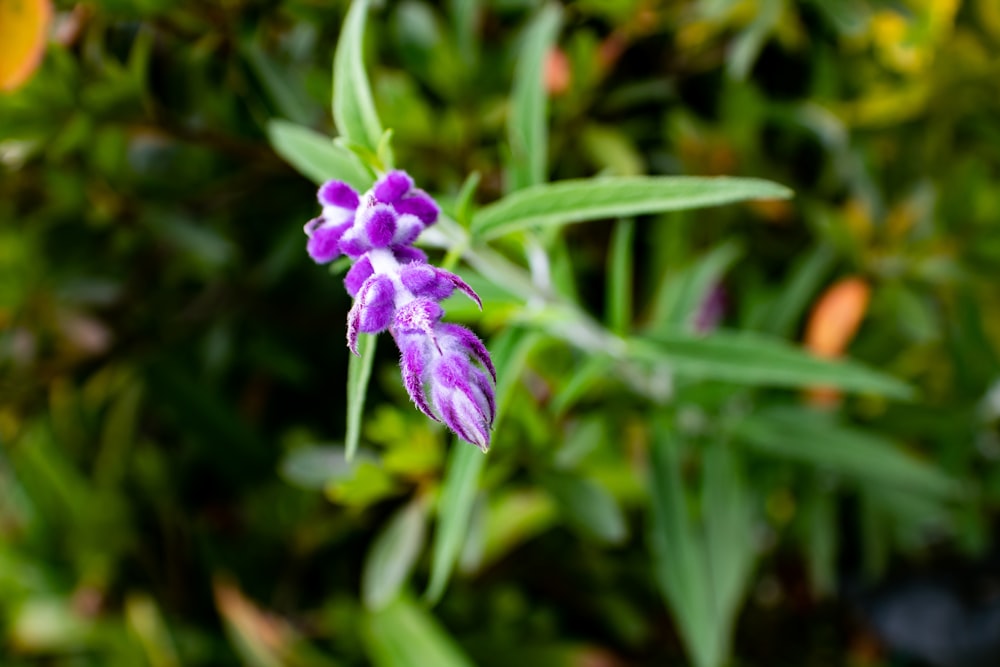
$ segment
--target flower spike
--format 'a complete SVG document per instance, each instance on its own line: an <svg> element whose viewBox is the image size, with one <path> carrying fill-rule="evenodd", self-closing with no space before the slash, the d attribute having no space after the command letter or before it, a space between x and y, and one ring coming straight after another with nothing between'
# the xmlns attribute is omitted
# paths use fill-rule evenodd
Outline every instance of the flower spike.
<svg viewBox="0 0 1000 667"><path fill-rule="evenodd" d="M426 255L412 245L422 231L437 221L440 208L428 194L416 187L409 175L399 170L386 173L363 195L341 181L329 181L321 186L317 195L323 213L305 225L308 255L317 263L327 263L344 254L354 263L343 280L346 290L355 299L347 318L347 347L356 355L359 333L377 333L389 329L401 353L400 363L403 385L416 407L425 415L444 424L463 439L487 452L496 411L495 398L496 372L485 345L474 333L459 325L443 322L444 311L440 303L457 289L482 308L482 301L473 289L457 275L427 263Z"/></svg>

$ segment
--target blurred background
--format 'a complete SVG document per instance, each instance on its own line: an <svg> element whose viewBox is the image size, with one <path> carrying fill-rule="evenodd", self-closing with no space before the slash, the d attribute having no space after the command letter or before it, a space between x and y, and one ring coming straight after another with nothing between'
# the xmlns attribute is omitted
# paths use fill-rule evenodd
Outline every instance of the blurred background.
<svg viewBox="0 0 1000 667"><path fill-rule="evenodd" d="M793 188L796 198L652 217L632 223L587 222L545 241L557 292L615 330L757 331L828 358L851 357L914 387L908 400L813 386L795 390L744 385L737 379L662 378L638 383L525 322L523 304L459 266L485 298L483 314L456 303L449 315L474 327L504 364L507 406L481 477L465 498L472 515L452 581L436 607L422 604L444 464L456 443L413 409L401 386L391 344L381 345L372 377L357 460L344 460L347 297L337 276L307 259L301 225L316 214L315 185L290 167L268 142L279 120L331 135L331 63L347 1L0 0L0 662L7 667L449 665L768 665L1000 665L1000 555L995 534L1000 476L1000 8L994 0L584 0L561 3L561 28L541 71L549 103L551 180L606 174L725 174L768 178ZM533 0L386 0L368 17L366 64L382 124L392 130L396 162L451 210L468 173L481 175L473 201L485 205L503 194L512 83L527 27L544 3ZM663 436L679 441L659 463L651 444ZM523 265L516 243L500 240L495 247Z"/></svg>

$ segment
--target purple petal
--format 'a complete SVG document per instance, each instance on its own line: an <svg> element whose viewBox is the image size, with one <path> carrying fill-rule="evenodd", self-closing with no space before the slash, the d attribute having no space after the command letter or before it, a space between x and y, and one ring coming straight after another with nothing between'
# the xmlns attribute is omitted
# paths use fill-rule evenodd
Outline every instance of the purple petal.
<svg viewBox="0 0 1000 667"><path fill-rule="evenodd" d="M400 278L403 285L411 292L415 295L421 296L427 289L432 287L437 282L438 278L436 271L428 265L421 263L412 263L402 267L400 273Z"/></svg>
<svg viewBox="0 0 1000 667"><path fill-rule="evenodd" d="M373 247L387 247L392 241L397 229L396 215L389 206L377 206L368 210L362 224L368 239Z"/></svg>
<svg viewBox="0 0 1000 667"><path fill-rule="evenodd" d="M438 301L442 300L450 295L454 288L451 282L442 276L438 270L424 263L412 263L404 266L401 272L401 279L404 286L414 295Z"/></svg>
<svg viewBox="0 0 1000 667"><path fill-rule="evenodd" d="M489 416L488 422L491 427L493 424L496 412L495 393L493 386L485 373L478 369L471 369L472 380L478 390L477 398L481 397L482 400L477 400L481 408L488 412ZM482 403L485 402L485 407Z"/></svg>
<svg viewBox="0 0 1000 667"><path fill-rule="evenodd" d="M475 445L485 452L488 448L490 438L488 421L478 402L471 394L475 392L468 384L450 390L434 384L435 380L432 375L432 399L437 410L445 424L463 439Z"/></svg>
<svg viewBox="0 0 1000 667"><path fill-rule="evenodd" d="M361 239L355 234L345 234L340 241L339 246L340 251L346 255L353 258L357 258L367 252L370 248L369 244L365 241Z"/></svg>
<svg viewBox="0 0 1000 667"><path fill-rule="evenodd" d="M370 261L366 255L358 260L347 273L344 280L346 290L352 298L356 296L363 283L372 275L373 269Z"/></svg>
<svg viewBox="0 0 1000 667"><path fill-rule="evenodd" d="M427 257L425 253L418 249L408 246L397 246L392 248L395 259L402 264L406 264L416 262L427 263Z"/></svg>
<svg viewBox="0 0 1000 667"><path fill-rule="evenodd" d="M394 317L393 328L401 333L422 333L435 339L435 345L437 345L434 329L442 317L444 312L440 305L428 299L419 298L411 301L397 310Z"/></svg>
<svg viewBox="0 0 1000 667"><path fill-rule="evenodd" d="M439 275L445 278L477 304L481 312L482 309L482 304L481 300L474 290L463 280L458 276L442 269L437 269Z"/></svg>
<svg viewBox="0 0 1000 667"><path fill-rule="evenodd" d="M407 246L414 243L424 228L423 223L415 216L408 214L401 214L397 220L397 227L396 232L392 240L392 244L396 246Z"/></svg>
<svg viewBox="0 0 1000 667"><path fill-rule="evenodd" d="M434 414L427 402L423 384L423 377L425 365L423 351L419 339L407 342L405 337L400 337L397 341L401 351L401 359L400 364L404 386L413 401L420 411L435 421L440 421Z"/></svg>
<svg viewBox="0 0 1000 667"><path fill-rule="evenodd" d="M377 333L386 329L392 321L394 306L395 287L388 277L381 275L373 275L370 279L365 281L358 293L355 305L360 307L358 327L361 332L370 333Z"/></svg>
<svg viewBox="0 0 1000 667"><path fill-rule="evenodd" d="M405 195L413 186L413 181L404 171L397 170L385 174L375 185L373 189L375 196L379 201L389 203L394 202Z"/></svg>
<svg viewBox="0 0 1000 667"><path fill-rule="evenodd" d="M307 252L316 263L326 263L332 261L340 254L339 243L345 230L350 227L350 223L343 224L324 228L321 224L313 228L307 242Z"/></svg>
<svg viewBox="0 0 1000 667"><path fill-rule="evenodd" d="M331 180L323 184L318 191L318 199L321 205L328 206L335 206L351 210L356 209L359 203L359 197L357 192L343 181Z"/></svg>
<svg viewBox="0 0 1000 667"><path fill-rule="evenodd" d="M439 328L443 334L456 339L456 343L464 349L467 354L471 353L478 359L489 372L495 383L496 380L496 372L487 348L475 334L461 325L453 324L442 324Z"/></svg>
<svg viewBox="0 0 1000 667"><path fill-rule="evenodd" d="M353 354L358 355L357 343L359 332L359 327L361 312L360 301L355 301L347 316L347 330L346 335L348 347Z"/></svg>
<svg viewBox="0 0 1000 667"><path fill-rule="evenodd" d="M410 196L393 203L394 207L399 214L410 214L415 216L426 226L433 224L437 219L440 213L439 208L432 198L421 190L417 190Z"/></svg>

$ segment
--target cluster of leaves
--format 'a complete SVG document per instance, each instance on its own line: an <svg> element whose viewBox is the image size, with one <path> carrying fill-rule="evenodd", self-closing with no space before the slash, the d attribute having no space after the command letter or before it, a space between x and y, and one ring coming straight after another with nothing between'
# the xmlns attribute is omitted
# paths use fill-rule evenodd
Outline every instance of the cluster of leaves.
<svg viewBox="0 0 1000 667"><path fill-rule="evenodd" d="M780 623L812 608L847 578L873 581L896 554L923 555L943 542L974 553L985 546L1000 478L982 463L1000 456L996 384L1000 371L997 261L998 100L982 91L996 74L1000 23L990 0L881 9L854 3L588 1L397 2L371 12L366 0L324 7L302 0L277 5L106 1L62 10L59 37L34 80L0 106L0 360L0 614L5 664L104 665L506 665L641 664L688 657L695 665L768 664L784 654L806 665L847 643L841 634L788 641ZM304 256L301 224L315 214L314 187L282 162L315 182L338 177L363 190L384 168L403 167L442 202L446 215L423 240L436 259L462 275L484 299L483 313L455 299L448 316L469 323L486 338L498 368L498 421L490 455L455 441L409 406L388 348L369 339L351 362L342 341L347 295ZM829 326L811 306L839 276L857 275L873 293L848 361L816 358L797 342L807 326ZM701 311L719 291L726 295L721 327L705 327Z"/></svg>

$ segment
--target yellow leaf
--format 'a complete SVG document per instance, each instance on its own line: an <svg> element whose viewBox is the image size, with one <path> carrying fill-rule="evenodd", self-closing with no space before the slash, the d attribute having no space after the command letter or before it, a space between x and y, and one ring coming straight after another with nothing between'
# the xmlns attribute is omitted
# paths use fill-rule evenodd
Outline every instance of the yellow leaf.
<svg viewBox="0 0 1000 667"><path fill-rule="evenodd" d="M37 68L43 55L52 12L50 0L0 0L0 90L11 91L26 82Z"/></svg>

